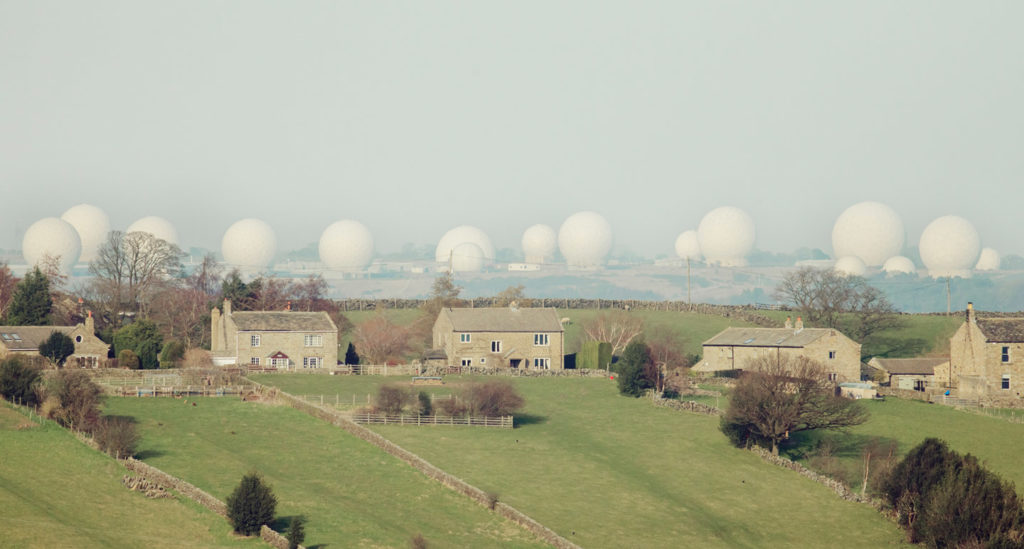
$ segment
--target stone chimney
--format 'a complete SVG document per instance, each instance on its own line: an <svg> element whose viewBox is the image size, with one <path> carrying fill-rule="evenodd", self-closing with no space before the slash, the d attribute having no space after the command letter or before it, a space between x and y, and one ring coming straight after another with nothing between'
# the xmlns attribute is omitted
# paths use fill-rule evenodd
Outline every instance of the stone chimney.
<svg viewBox="0 0 1024 549"><path fill-rule="evenodd" d="M84 323L85 328L86 332L90 335L95 335L95 324L91 309L87 311L87 316Z"/></svg>
<svg viewBox="0 0 1024 549"><path fill-rule="evenodd" d="M223 304L223 311L224 315L230 315L232 312L231 306L232 307L230 299L225 298Z"/></svg>
<svg viewBox="0 0 1024 549"><path fill-rule="evenodd" d="M285 311L291 311L292 304L291 301L287 301L287 303L285 307Z"/></svg>
<svg viewBox="0 0 1024 549"><path fill-rule="evenodd" d="M784 328L788 329L792 329L793 325L792 320L790 316L787 316L784 326Z"/></svg>
<svg viewBox="0 0 1024 549"><path fill-rule="evenodd" d="M221 313L219 309L214 306L211 311L211 351L215 351L220 350L219 345L220 338L219 334L221 323ZM230 302L225 299L225 307L230 307Z"/></svg>
<svg viewBox="0 0 1024 549"><path fill-rule="evenodd" d="M795 325L795 332L799 332L803 330L804 328L802 317L797 317L797 319Z"/></svg>
<svg viewBox="0 0 1024 549"><path fill-rule="evenodd" d="M974 311L972 302L968 302L966 310L966 321L971 323L976 322L976 316Z"/></svg>

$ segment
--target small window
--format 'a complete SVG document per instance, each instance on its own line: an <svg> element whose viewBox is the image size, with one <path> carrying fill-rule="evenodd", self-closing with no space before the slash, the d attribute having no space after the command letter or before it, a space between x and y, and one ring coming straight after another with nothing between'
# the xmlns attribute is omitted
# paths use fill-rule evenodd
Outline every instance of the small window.
<svg viewBox="0 0 1024 549"><path fill-rule="evenodd" d="M460 333L460 342L463 343L470 343L471 341L471 334L469 333Z"/></svg>
<svg viewBox="0 0 1024 549"><path fill-rule="evenodd" d="M259 347L261 343L261 338L260 334L254 334L252 335L251 336L251 347Z"/></svg>
<svg viewBox="0 0 1024 549"><path fill-rule="evenodd" d="M460 361L461 366L472 366L472 359L470 358L462 358Z"/></svg>
<svg viewBox="0 0 1024 549"><path fill-rule="evenodd" d="M318 334L312 335L304 335L304 345L307 347L323 347L323 336Z"/></svg>
<svg viewBox="0 0 1024 549"><path fill-rule="evenodd" d="M260 365L260 358L258 357L251 357L250 362L251 365L256 365L256 366Z"/></svg>
<svg viewBox="0 0 1024 549"><path fill-rule="evenodd" d="M829 351L828 353L828 357L831 361L831 359L835 359L836 357L837 352L835 351Z"/></svg>
<svg viewBox="0 0 1024 549"><path fill-rule="evenodd" d="M486 364L486 357L481 357L480 359L480 363L482 364Z"/></svg>
<svg viewBox="0 0 1024 549"><path fill-rule="evenodd" d="M501 351L502 346L502 342L499 340L495 340L491 342L491 352L494 353L500 353Z"/></svg>
<svg viewBox="0 0 1024 549"><path fill-rule="evenodd" d="M832 382L834 382L838 380L838 374L836 373L829 373L828 376L828 380Z"/></svg>
<svg viewBox="0 0 1024 549"><path fill-rule="evenodd" d="M1010 362L1010 346L1003 346L1001 350L1001 361L1006 363Z"/></svg>
<svg viewBox="0 0 1024 549"><path fill-rule="evenodd" d="M303 357L303 367L312 368L317 368L322 366L322 357Z"/></svg>
<svg viewBox="0 0 1024 549"><path fill-rule="evenodd" d="M81 343L83 341L83 337L81 335L77 335L75 338L75 340L77 343Z"/></svg>
<svg viewBox="0 0 1024 549"><path fill-rule="evenodd" d="M534 334L534 346L549 346L549 334Z"/></svg>
<svg viewBox="0 0 1024 549"><path fill-rule="evenodd" d="M914 383L914 390L917 391L921 392L925 391L926 385L925 381L921 380L915 380Z"/></svg>
<svg viewBox="0 0 1024 549"><path fill-rule="evenodd" d="M1009 390L1010 388L1010 376L1011 375L1007 374L1002 376L1002 381L1001 388L1005 390Z"/></svg>
<svg viewBox="0 0 1024 549"><path fill-rule="evenodd" d="M537 369L550 369L550 358L533 358L533 367Z"/></svg>

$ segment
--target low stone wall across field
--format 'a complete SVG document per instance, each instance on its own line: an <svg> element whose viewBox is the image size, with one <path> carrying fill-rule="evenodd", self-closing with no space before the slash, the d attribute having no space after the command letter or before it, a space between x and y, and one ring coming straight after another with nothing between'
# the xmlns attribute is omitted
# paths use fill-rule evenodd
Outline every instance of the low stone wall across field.
<svg viewBox="0 0 1024 549"><path fill-rule="evenodd" d="M129 458L123 461L125 468L143 478L166 489L171 489L193 500L223 517L227 517L227 511L226 504L208 493L185 481L164 472L150 465L133 458Z"/></svg>
<svg viewBox="0 0 1024 549"><path fill-rule="evenodd" d="M682 401L673 399L653 398L652 400L655 406L670 408L676 410L697 413L706 415L719 416L723 414L722 410L713 406L693 401Z"/></svg>
<svg viewBox="0 0 1024 549"><path fill-rule="evenodd" d="M551 545L560 549L579 549L579 546L564 538L522 512L497 500L496 496L488 493L446 472L413 453L397 445L375 432L356 424L337 411L306 402L287 393L255 383L266 395L274 395L281 401L295 409L334 425L363 440L380 448L389 454L407 463L428 477L494 511L499 515L521 526Z"/></svg>
<svg viewBox="0 0 1024 549"><path fill-rule="evenodd" d="M798 463L781 456L775 455L770 451L758 446L754 446L749 450L763 460L774 465L794 471L805 477L830 488L843 500L868 504L879 510L882 506L882 502L873 498L856 493L843 483L835 479L809 469Z"/></svg>

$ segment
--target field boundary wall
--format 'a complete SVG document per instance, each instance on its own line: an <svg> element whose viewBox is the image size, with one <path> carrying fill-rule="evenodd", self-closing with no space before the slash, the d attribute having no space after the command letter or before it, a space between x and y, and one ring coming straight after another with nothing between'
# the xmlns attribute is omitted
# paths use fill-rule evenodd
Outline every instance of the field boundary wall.
<svg viewBox="0 0 1024 549"><path fill-rule="evenodd" d="M280 401L299 411L329 423L381 449L387 453L405 462L428 477L492 510L498 515L519 525L544 541L559 549L581 549L581 548L517 509L497 500L497 496L482 490L446 472L413 453L401 447L379 434L355 423L337 411L304 401L285 392L253 382L266 396L274 396Z"/></svg>

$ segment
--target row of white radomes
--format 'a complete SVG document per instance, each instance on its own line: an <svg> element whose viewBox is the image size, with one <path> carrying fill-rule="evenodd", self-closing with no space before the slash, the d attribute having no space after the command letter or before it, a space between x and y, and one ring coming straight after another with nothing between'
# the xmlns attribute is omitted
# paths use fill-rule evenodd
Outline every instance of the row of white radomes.
<svg viewBox="0 0 1024 549"><path fill-rule="evenodd" d="M869 267L880 267L887 273L916 273L916 268L911 260L901 255L905 241L904 225L898 214L889 206L876 202L861 202L846 209L836 220L832 235L833 250L836 258L835 269L845 274L864 275ZM926 227L919 242L919 253L929 275L934 277L969 276L972 267L977 270L997 270L1001 261L998 252L990 248L982 249L979 234L972 224L964 218L950 215L937 218ZM709 264L742 265L753 244L754 226L748 214L736 208L727 207L715 209L703 218L697 230L686 231L679 235L675 244L677 254L681 259L694 260L703 256Z"/></svg>

